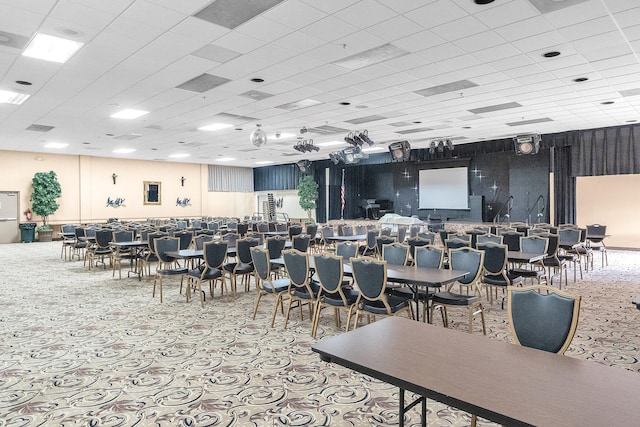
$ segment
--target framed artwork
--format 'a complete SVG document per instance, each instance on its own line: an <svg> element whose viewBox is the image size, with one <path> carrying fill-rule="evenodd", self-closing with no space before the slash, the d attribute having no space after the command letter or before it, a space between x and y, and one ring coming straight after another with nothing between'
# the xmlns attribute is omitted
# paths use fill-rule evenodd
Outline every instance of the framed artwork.
<svg viewBox="0 0 640 427"><path fill-rule="evenodd" d="M161 183L153 181L144 181L144 205L161 205Z"/></svg>

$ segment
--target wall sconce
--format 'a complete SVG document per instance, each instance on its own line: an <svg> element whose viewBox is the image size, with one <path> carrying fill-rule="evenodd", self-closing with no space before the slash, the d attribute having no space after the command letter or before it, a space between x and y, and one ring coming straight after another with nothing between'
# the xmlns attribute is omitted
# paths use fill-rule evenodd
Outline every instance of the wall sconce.
<svg viewBox="0 0 640 427"><path fill-rule="evenodd" d="M185 187L184 186L184 184L186 179L183 175L181 178L181 186Z"/></svg>
<svg viewBox="0 0 640 427"><path fill-rule="evenodd" d="M118 176L118 174L117 176L114 172L112 175L113 184L116 185L116 180Z"/></svg>

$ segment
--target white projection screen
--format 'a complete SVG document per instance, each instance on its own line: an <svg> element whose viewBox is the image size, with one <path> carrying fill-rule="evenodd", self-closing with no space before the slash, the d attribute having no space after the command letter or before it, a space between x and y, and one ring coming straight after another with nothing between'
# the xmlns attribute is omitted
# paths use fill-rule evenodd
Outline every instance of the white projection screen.
<svg viewBox="0 0 640 427"><path fill-rule="evenodd" d="M419 209L468 209L468 167L453 167L455 168L425 169L419 171Z"/></svg>

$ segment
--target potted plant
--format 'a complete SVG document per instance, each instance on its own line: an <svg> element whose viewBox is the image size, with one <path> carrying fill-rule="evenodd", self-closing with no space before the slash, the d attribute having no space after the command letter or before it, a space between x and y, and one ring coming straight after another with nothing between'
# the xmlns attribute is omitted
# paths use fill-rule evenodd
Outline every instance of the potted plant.
<svg viewBox="0 0 640 427"><path fill-rule="evenodd" d="M316 208L316 202L318 198L318 185L311 175L306 175L300 179L298 187L299 204L301 208L307 211L308 217L306 221L308 223L313 223L314 221L311 216L312 214L312 210Z"/></svg>
<svg viewBox="0 0 640 427"><path fill-rule="evenodd" d="M58 211L59 205L56 200L61 196L61 186L54 171L49 172L36 172L32 180L32 185L33 191L30 198L32 205L31 210L42 218L43 224L37 227L39 241L52 241L53 227L48 222L48 217Z"/></svg>

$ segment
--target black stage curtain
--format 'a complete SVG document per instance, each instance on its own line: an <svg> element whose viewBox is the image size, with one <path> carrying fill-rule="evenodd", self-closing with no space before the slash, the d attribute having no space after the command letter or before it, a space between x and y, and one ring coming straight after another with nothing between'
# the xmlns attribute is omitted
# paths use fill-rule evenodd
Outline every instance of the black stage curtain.
<svg viewBox="0 0 640 427"><path fill-rule="evenodd" d="M573 176L593 176L627 174L635 174L640 173L640 133L640 126L622 126L618 127L580 131L572 148L571 163Z"/></svg>
<svg viewBox="0 0 640 427"><path fill-rule="evenodd" d="M575 224L576 216L576 178L571 175L571 155L573 147L569 146L551 148L553 152L554 188L555 224Z"/></svg>

